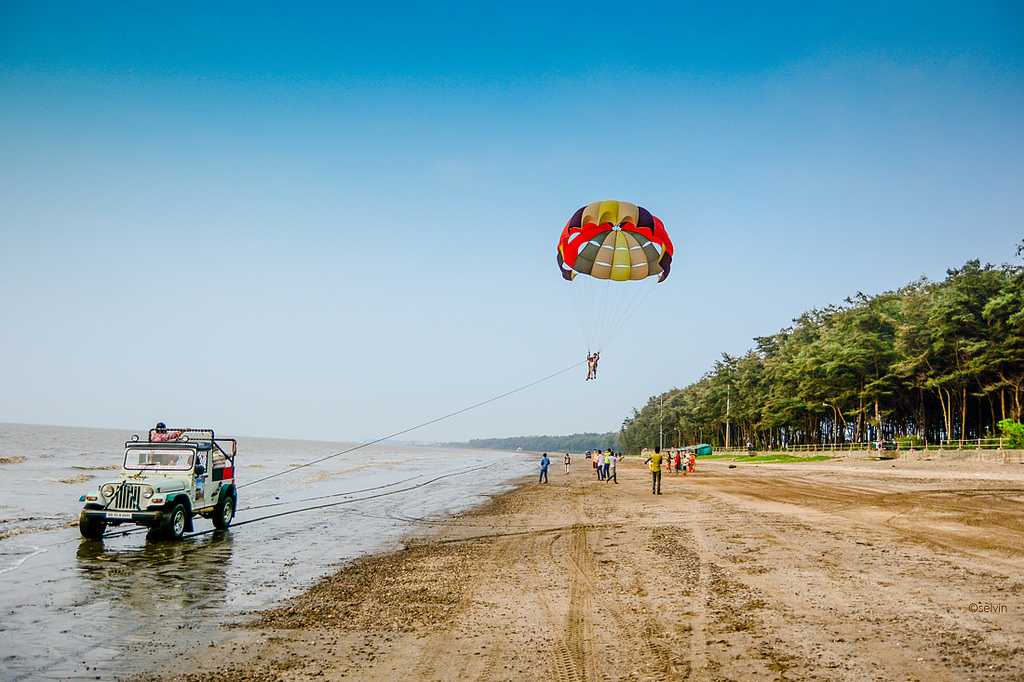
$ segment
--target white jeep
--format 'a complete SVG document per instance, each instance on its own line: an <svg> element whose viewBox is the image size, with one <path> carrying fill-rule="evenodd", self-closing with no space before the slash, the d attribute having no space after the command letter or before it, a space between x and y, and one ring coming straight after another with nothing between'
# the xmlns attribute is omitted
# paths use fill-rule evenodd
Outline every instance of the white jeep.
<svg viewBox="0 0 1024 682"><path fill-rule="evenodd" d="M211 429L163 429L150 431L148 439L143 441L136 435L126 443L122 470L118 479L100 484L97 489L79 497L84 506L78 519L82 537L92 540L102 539L107 527L130 523L148 527L152 536L179 540L184 532L193 530L192 519L196 516L210 518L217 529L226 529L233 519L237 505L234 462L238 443L232 438L216 438Z"/></svg>

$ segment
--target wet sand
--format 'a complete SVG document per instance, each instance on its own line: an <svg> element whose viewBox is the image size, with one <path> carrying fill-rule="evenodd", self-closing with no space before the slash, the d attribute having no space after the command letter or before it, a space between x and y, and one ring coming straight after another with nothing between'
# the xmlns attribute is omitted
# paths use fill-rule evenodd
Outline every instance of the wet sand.
<svg viewBox="0 0 1024 682"><path fill-rule="evenodd" d="M0 424L0 453L25 455L25 462L0 468L0 680L116 679L151 671L164 671L177 660L235 634L227 627L302 593L314 582L361 557L394 549L418 529L417 516L454 514L485 502L534 467L527 455L385 443L360 450L357 457L342 457L250 487L246 482L346 448L352 444L243 438L239 457L240 497L235 526L225 532L214 531L210 520L196 519L196 533L178 542L151 541L128 525L113 529L102 542L82 540L76 524L81 495L104 481L118 478L126 433L116 430ZM81 476L93 477L82 483L63 483Z"/></svg>
<svg viewBox="0 0 1024 682"><path fill-rule="evenodd" d="M597 482L588 463L580 460L567 477L554 461L550 486L528 481L473 511L445 520L421 520L422 531L407 539L405 549L356 561L280 608L258 614L217 646L197 646L194 655L182 659L173 678L201 680L209 670L236 680L421 680L772 679L915 680L1024 679L1024 466L963 462L836 462L784 465L706 463L691 477L665 477L662 496L650 495L648 474L637 460L622 464L618 485Z"/></svg>

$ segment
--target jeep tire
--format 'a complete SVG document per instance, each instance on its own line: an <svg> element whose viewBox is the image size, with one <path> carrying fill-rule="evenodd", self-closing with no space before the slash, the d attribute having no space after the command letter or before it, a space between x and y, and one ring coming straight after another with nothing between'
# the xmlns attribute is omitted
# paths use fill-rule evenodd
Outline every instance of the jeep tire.
<svg viewBox="0 0 1024 682"><path fill-rule="evenodd" d="M169 540L179 540L183 535L185 528L188 524L188 511L184 502L176 502L172 506L163 524L162 531L163 537Z"/></svg>
<svg viewBox="0 0 1024 682"><path fill-rule="evenodd" d="M79 517L79 527L82 537L91 540L101 540L106 530L106 521L99 517L87 515L83 510Z"/></svg>
<svg viewBox="0 0 1024 682"><path fill-rule="evenodd" d="M221 496L215 508L212 518L213 523L216 528L222 530L227 529L231 522L234 516L236 507L234 494L229 493Z"/></svg>

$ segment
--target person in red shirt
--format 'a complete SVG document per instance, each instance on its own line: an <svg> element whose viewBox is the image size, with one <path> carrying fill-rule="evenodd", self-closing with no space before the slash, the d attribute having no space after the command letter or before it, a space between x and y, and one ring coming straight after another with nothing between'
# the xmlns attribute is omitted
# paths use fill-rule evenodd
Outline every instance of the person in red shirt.
<svg viewBox="0 0 1024 682"><path fill-rule="evenodd" d="M183 432L181 431L168 431L165 424L162 422L158 422L155 427L150 433L150 442L168 442L175 441L180 438Z"/></svg>

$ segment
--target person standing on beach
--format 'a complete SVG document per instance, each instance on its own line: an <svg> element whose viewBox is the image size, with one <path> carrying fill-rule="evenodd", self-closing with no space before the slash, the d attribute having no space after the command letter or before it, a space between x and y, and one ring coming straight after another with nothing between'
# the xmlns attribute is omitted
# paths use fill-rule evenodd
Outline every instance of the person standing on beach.
<svg viewBox="0 0 1024 682"><path fill-rule="evenodd" d="M565 474L569 474L570 468L570 454L565 452L564 459Z"/></svg>
<svg viewBox="0 0 1024 682"><path fill-rule="evenodd" d="M652 494L661 495L661 481L662 473L661 469L663 456L662 457L660 446L655 446L654 451L645 461L649 465L652 477Z"/></svg>
<svg viewBox="0 0 1024 682"><path fill-rule="evenodd" d="M689 458L688 467L689 473L693 473L695 470L696 456L694 452L689 453Z"/></svg>
<svg viewBox="0 0 1024 682"><path fill-rule="evenodd" d="M540 470L539 483L548 483L548 470L550 463L547 453L543 453L543 454L539 464Z"/></svg>
<svg viewBox="0 0 1024 682"><path fill-rule="evenodd" d="M681 460L681 453L677 450L674 455L674 465L675 473L677 477L682 469Z"/></svg>
<svg viewBox="0 0 1024 682"><path fill-rule="evenodd" d="M602 457L603 474L603 478L606 482L609 478L611 461L611 451L610 449L604 453Z"/></svg>
<svg viewBox="0 0 1024 682"><path fill-rule="evenodd" d="M609 473L607 478L609 478L617 485L617 466L618 456L614 452L609 449L609 457L610 461L609 466Z"/></svg>

